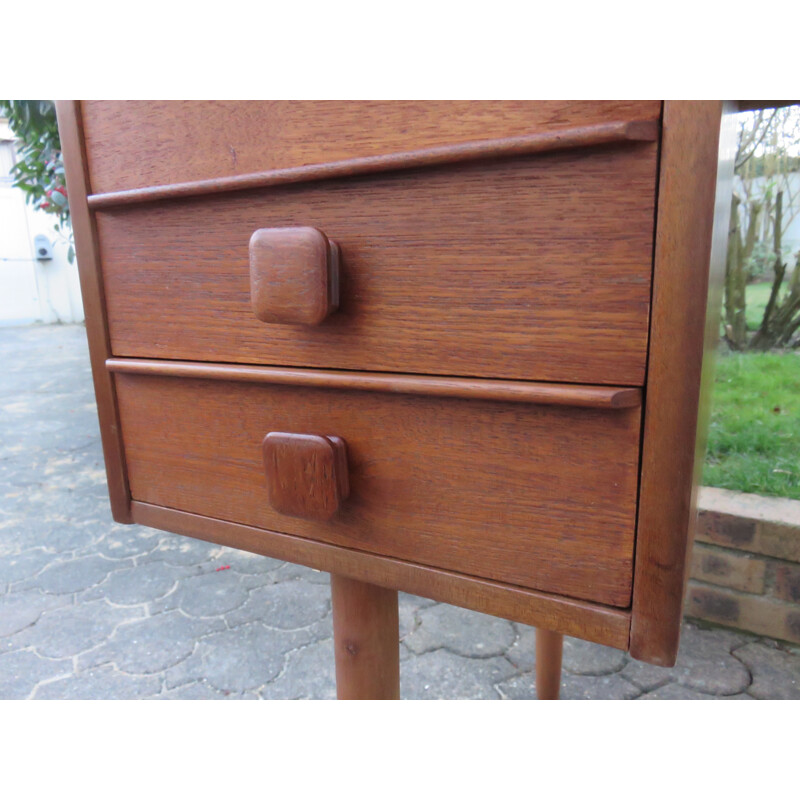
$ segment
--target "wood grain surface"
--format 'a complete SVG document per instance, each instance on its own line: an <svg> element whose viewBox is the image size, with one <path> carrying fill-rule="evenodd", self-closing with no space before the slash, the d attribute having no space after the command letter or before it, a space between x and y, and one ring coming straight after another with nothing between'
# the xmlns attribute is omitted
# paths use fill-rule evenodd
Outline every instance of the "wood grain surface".
<svg viewBox="0 0 800 800"><path fill-rule="evenodd" d="M338 700L391 700L400 698L399 635L399 615L397 591L356 580L336 574L331 574L331 591L337 694Z"/></svg>
<svg viewBox="0 0 800 800"><path fill-rule="evenodd" d="M642 143L620 148L582 151L336 181L96 212L114 354L123 356L420 373L639 386L644 382L650 290L656 160L656 144ZM250 302L248 243L255 229L286 226L313 226L323 231L341 247L339 310L318 326L266 325L254 317Z"/></svg>
<svg viewBox="0 0 800 800"><path fill-rule="evenodd" d="M109 358L106 362L108 371L137 375L166 376L280 385L326 388L470 399L492 400L576 407L613 409L637 407L641 404L642 392L639 388L592 386L499 380L485 380L408 375L392 373L373 373L234 365L157 360Z"/></svg>
<svg viewBox="0 0 800 800"><path fill-rule="evenodd" d="M133 501L131 505L133 522L296 563L392 589L397 589L461 607L622 649L627 649L630 621L629 611L494 582L272 531Z"/></svg>
<svg viewBox="0 0 800 800"><path fill-rule="evenodd" d="M335 179L370 174L483 160L490 160L565 150L658 140L660 127L658 120L601 123L594 125L548 131L528 135L468 142L394 153L276 169L252 173L89 195L88 202L91 210L166 200L170 200L251 189Z"/></svg>
<svg viewBox="0 0 800 800"><path fill-rule="evenodd" d="M537 627L535 637L535 678L537 699L544 700L558 700L560 695L563 648L563 634Z"/></svg>
<svg viewBox="0 0 800 800"><path fill-rule="evenodd" d="M558 131L574 127L629 121L657 120L661 110L661 101L536 101L445 102L403 101L293 101L253 102L229 101L83 101L92 189L96 193L219 178L469 142Z"/></svg>
<svg viewBox="0 0 800 800"><path fill-rule="evenodd" d="M348 468L345 443L340 437L270 431L261 443L270 505L280 514L315 520L326 521L337 512L349 493Z"/></svg>
<svg viewBox="0 0 800 800"><path fill-rule="evenodd" d="M116 379L131 489L134 500L271 530L534 589L624 607L630 602L640 414L637 408L608 411L346 391L118 374ZM269 430L342 437L347 443L350 495L337 514L326 524L282 516L269 507L260 444Z"/></svg>
<svg viewBox="0 0 800 800"><path fill-rule="evenodd" d="M256 319L269 324L317 325L338 308L339 294L339 247L316 228L285 228L259 229L252 234L249 244L250 281L251 306Z"/></svg>
<svg viewBox="0 0 800 800"><path fill-rule="evenodd" d="M86 205L89 188L84 148L83 125L78 102L58 101L56 105L59 131L64 160L65 174L69 195L71 222L75 243L91 365L112 515L117 522L130 522L130 498L121 433L119 429L115 390L112 377L105 368L105 362L111 353L103 282L93 216Z"/></svg>
<svg viewBox="0 0 800 800"><path fill-rule="evenodd" d="M674 665L678 649L687 566L695 520L696 444L704 441L704 417L699 413L704 347L708 350L707 366L719 334L718 323L720 277L724 270L731 197L732 160L735 148L729 123L720 149L721 102L666 102L663 122L661 171L657 221L650 354L646 395L630 651L635 658L666 666ZM712 229L716 243L712 267L712 290L709 294L709 265L712 253Z"/></svg>

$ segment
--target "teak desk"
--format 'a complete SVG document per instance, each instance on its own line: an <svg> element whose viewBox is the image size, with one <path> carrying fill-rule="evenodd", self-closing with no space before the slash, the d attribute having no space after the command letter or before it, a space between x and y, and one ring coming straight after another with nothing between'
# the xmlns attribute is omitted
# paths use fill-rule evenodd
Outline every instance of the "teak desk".
<svg viewBox="0 0 800 800"><path fill-rule="evenodd" d="M537 696L557 698L564 633L626 650L637 659L670 666L676 657L691 527L704 343L715 339L717 314L705 307L725 258L732 170L732 129L719 102L61 102L58 110L113 517L330 571L339 698L391 698L399 696L397 589L537 626Z"/></svg>

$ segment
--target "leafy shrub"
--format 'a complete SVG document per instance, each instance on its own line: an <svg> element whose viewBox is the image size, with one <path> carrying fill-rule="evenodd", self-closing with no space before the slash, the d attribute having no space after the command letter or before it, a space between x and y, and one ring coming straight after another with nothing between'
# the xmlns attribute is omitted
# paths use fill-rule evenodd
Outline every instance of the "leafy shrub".
<svg viewBox="0 0 800 800"><path fill-rule="evenodd" d="M71 263L74 259L74 248L71 235L69 202L54 102L46 100L0 100L0 116L6 117L12 130L19 141L17 163L12 167L13 185L24 191L28 202L38 209L56 217L54 228L60 236L68 241L68 258Z"/></svg>

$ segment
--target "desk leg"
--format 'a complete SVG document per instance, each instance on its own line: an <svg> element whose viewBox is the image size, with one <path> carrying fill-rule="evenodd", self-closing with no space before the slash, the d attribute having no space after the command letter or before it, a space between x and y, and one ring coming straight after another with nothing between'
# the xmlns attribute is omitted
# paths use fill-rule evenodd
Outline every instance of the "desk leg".
<svg viewBox="0 0 800 800"><path fill-rule="evenodd" d="M399 699L399 624L397 591L391 590L332 574L331 583L337 690L338 699Z"/></svg>
<svg viewBox="0 0 800 800"><path fill-rule="evenodd" d="M537 698L542 700L559 699L562 658L563 635L548 630L536 628L536 684Z"/></svg>

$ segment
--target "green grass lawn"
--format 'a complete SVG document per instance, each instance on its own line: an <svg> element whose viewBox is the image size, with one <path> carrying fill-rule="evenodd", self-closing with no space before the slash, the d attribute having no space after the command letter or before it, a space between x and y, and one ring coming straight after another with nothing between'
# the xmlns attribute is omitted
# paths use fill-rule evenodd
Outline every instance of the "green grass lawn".
<svg viewBox="0 0 800 800"><path fill-rule="evenodd" d="M746 285L746 301L745 314L747 329L751 331L756 331L760 326L763 316L771 291L771 283L757 283Z"/></svg>
<svg viewBox="0 0 800 800"><path fill-rule="evenodd" d="M702 482L707 485L766 495L800 498L800 352L781 353L754 353L722 355L717 358L715 384L713 389L708 448ZM767 286L764 304L770 290Z"/></svg>

